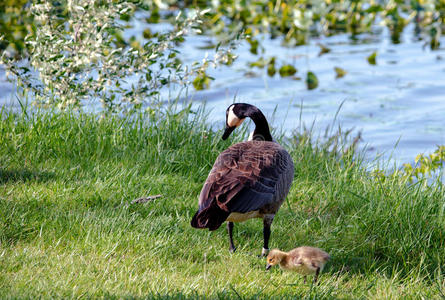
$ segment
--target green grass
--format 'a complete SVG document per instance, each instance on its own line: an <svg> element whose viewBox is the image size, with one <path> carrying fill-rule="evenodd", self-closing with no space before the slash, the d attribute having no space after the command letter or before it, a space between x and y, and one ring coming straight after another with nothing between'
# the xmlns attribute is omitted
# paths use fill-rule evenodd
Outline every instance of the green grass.
<svg viewBox="0 0 445 300"><path fill-rule="evenodd" d="M167 113L160 117L141 115L121 118L114 116L100 117L83 113L53 113L15 114L2 110L0 120L0 298L129 298L270 298L348 299L353 298L442 298L445 292L444 266L445 248L445 193L442 185L438 182L428 185L423 182L411 185L397 176L371 177L358 155L337 155L331 150L339 135L328 143L315 143L306 135L283 142L293 156L296 168L295 179L287 200L279 212L272 227L271 246L287 250L303 244L321 247L333 256L320 279L320 285L303 284L303 279L296 274L283 272L277 268L265 272L265 260L257 258L262 246L262 221L252 220L235 226L234 238L238 248L236 253L230 255L225 227L214 232L192 229L189 222L197 207L197 198L203 183L217 155L232 143L245 137L245 131L228 141L221 141L220 134L205 123L203 113L191 114L187 109L177 114ZM135 198L162 193L160 198L146 204L128 204Z"/></svg>

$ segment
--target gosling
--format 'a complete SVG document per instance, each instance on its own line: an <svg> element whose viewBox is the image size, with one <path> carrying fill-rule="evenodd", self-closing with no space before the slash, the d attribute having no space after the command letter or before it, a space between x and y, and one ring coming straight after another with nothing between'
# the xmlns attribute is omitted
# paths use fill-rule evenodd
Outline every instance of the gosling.
<svg viewBox="0 0 445 300"><path fill-rule="evenodd" d="M284 252L277 249L271 250L267 257L267 263L266 270L269 270L273 265L279 264L282 269L294 271L304 276L304 283L306 283L306 276L309 275L315 274L314 283L317 282L319 274L323 269L326 263L330 258L329 254L318 248L306 246L302 246L294 249L288 252Z"/></svg>

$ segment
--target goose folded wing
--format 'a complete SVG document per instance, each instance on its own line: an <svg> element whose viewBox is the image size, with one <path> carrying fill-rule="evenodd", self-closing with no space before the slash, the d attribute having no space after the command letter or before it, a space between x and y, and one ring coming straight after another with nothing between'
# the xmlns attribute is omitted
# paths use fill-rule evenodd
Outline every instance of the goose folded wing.
<svg viewBox="0 0 445 300"><path fill-rule="evenodd" d="M243 213L257 210L274 201L275 188L280 175L284 170L281 165L276 162L279 161L280 152L273 149L270 151L262 151L261 156L253 149L249 148L242 151L235 151L229 148L231 151L230 156L223 152L218 158L204 186L200 196L200 208L209 207L211 202L216 203L224 212L236 212Z"/></svg>

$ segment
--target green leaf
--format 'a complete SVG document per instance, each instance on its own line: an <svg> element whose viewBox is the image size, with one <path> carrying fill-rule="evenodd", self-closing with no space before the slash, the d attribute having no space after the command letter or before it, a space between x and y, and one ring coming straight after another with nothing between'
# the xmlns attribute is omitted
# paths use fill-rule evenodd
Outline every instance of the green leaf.
<svg viewBox="0 0 445 300"><path fill-rule="evenodd" d="M417 164L421 159L423 156L423 154L418 154L415 159L415 163Z"/></svg>
<svg viewBox="0 0 445 300"><path fill-rule="evenodd" d="M210 85L211 78L205 73L201 73L203 74L200 74L194 79L192 83L194 87L196 90L200 90L207 89Z"/></svg>
<svg viewBox="0 0 445 300"><path fill-rule="evenodd" d="M147 23L159 23L161 17L159 12L156 8L155 10L151 11L151 13L150 17L145 19Z"/></svg>
<svg viewBox="0 0 445 300"><path fill-rule="evenodd" d="M250 45L251 46L249 51L253 54L257 55L258 53L258 48L259 44L258 40L247 39L247 40Z"/></svg>
<svg viewBox="0 0 445 300"><path fill-rule="evenodd" d="M373 5L371 6L367 9L364 11L367 13L376 13L383 10L383 8L379 5Z"/></svg>

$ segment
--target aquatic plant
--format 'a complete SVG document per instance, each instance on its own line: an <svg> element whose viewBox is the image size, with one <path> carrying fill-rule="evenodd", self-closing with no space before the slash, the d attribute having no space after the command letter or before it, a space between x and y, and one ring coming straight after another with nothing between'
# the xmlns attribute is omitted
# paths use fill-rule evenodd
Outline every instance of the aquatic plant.
<svg viewBox="0 0 445 300"><path fill-rule="evenodd" d="M294 66L290 65L284 65L279 69L279 73L281 77L288 77L294 75L297 71L297 70Z"/></svg>
<svg viewBox="0 0 445 300"><path fill-rule="evenodd" d="M409 163L404 164L402 170L401 169L402 176L408 178L411 183L416 179L418 180L431 178L432 175L443 167L445 160L445 146L441 145L436 147L438 148L432 153L428 155L423 154L419 154L416 156L414 165L408 164Z"/></svg>
<svg viewBox="0 0 445 300"><path fill-rule="evenodd" d="M344 77L347 73L347 71L340 67L334 67L334 70L336 74L336 79Z"/></svg>
<svg viewBox="0 0 445 300"><path fill-rule="evenodd" d="M318 86L318 79L315 74L311 71L308 71L306 77L306 81L307 89L311 90L317 88Z"/></svg>
<svg viewBox="0 0 445 300"><path fill-rule="evenodd" d="M368 63L372 65L376 65L376 61L377 53L375 50L374 52L370 54L367 58Z"/></svg>
<svg viewBox="0 0 445 300"><path fill-rule="evenodd" d="M205 23L208 29L217 34L228 32L234 29L239 30L240 26L251 35L250 41L252 53L256 53L259 40L254 37L260 33L264 33L272 38L282 37L284 42L289 45L299 45L307 43L313 35L331 35L341 32L349 33L353 36L362 33L372 31L372 26L378 21L390 30L393 42L398 43L403 30L409 22L414 22L418 28L419 37L430 41L432 47L437 43L444 25L445 15L445 6L442 1L429 0L423 1L417 0L409 1L389 0L377 2L370 0L343 0L331 1L327 0L307 1L277 1L273 0L261 1L246 0L241 3L233 0L219 1L202 0L193 2L179 1L179 7L190 7L211 8L209 16Z"/></svg>

